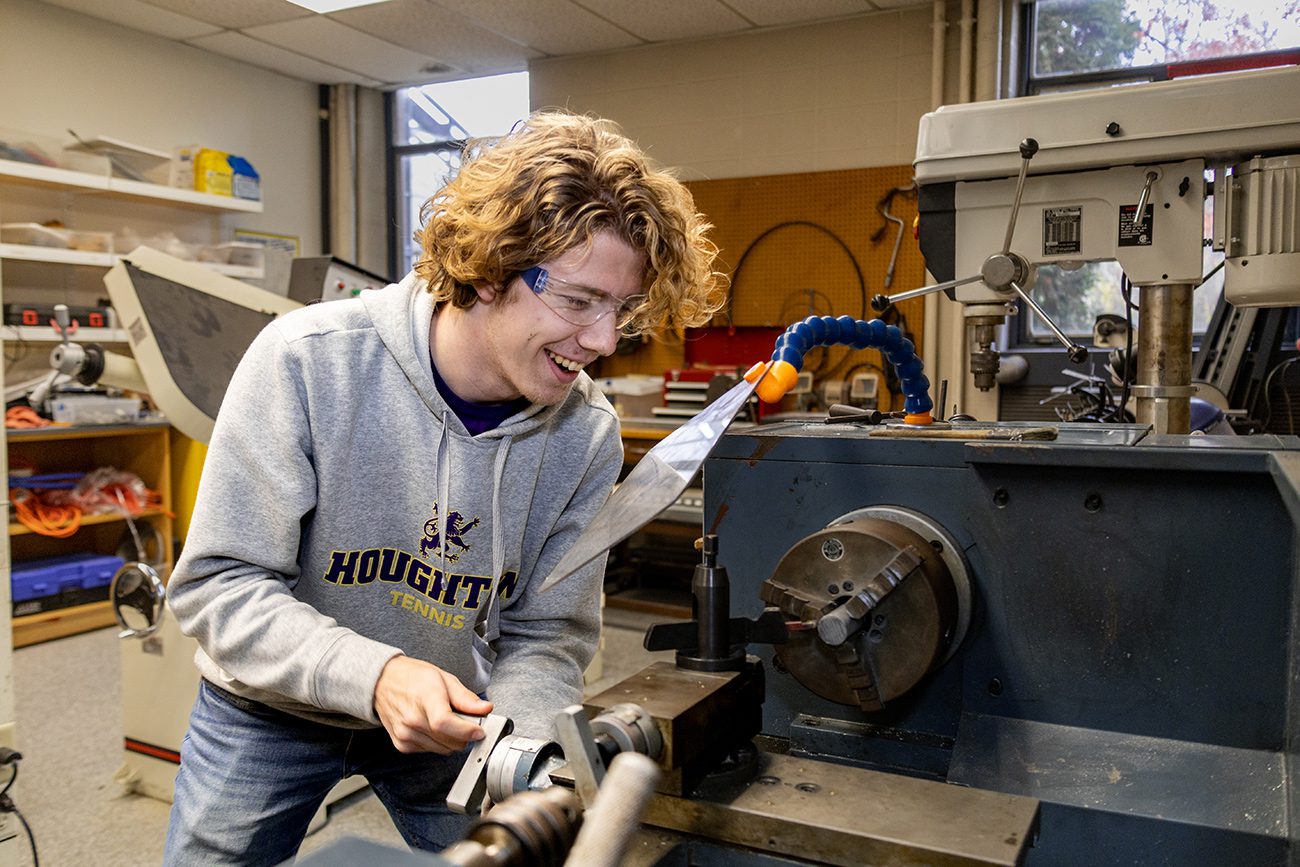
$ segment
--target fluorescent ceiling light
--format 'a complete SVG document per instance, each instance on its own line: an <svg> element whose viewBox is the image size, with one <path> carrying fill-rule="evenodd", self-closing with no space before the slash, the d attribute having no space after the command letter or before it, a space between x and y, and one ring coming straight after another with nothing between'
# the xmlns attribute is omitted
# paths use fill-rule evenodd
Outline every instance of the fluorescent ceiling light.
<svg viewBox="0 0 1300 867"><path fill-rule="evenodd" d="M288 0L292 3L318 13L324 14L361 6L372 5L382 2L387 2L387 0Z"/></svg>

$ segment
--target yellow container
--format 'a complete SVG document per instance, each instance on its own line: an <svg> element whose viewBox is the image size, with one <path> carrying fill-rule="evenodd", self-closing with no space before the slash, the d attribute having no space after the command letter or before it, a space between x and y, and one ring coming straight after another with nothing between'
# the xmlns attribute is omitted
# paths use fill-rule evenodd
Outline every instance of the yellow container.
<svg viewBox="0 0 1300 867"><path fill-rule="evenodd" d="M194 159L194 187L196 191L219 195L233 196L233 173L228 160L229 153L203 148L198 151Z"/></svg>

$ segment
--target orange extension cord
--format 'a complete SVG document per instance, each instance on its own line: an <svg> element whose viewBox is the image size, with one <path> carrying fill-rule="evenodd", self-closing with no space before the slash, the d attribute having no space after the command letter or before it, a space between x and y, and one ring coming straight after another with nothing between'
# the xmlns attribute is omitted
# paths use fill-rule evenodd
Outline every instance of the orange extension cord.
<svg viewBox="0 0 1300 867"><path fill-rule="evenodd" d="M10 498L17 520L35 533L56 538L67 538L75 534L80 528L82 519L82 510L76 506L53 506L44 504L30 491L22 489L11 489Z"/></svg>
<svg viewBox="0 0 1300 867"><path fill-rule="evenodd" d="M14 517L24 526L37 534L57 538L69 538L81 528L83 512L87 509L96 513L106 510L120 510L131 516L139 515L143 511L160 508L162 504L161 494L145 487L140 495L131 485L118 481L113 481L82 492L78 503L48 503L42 492L16 487L10 489L10 501L13 505ZM31 464L16 456L12 456L12 462Z"/></svg>
<svg viewBox="0 0 1300 867"><path fill-rule="evenodd" d="M15 406L7 409L5 416L5 427L11 429L28 429L48 426L52 423L38 414L34 409L24 406Z"/></svg>

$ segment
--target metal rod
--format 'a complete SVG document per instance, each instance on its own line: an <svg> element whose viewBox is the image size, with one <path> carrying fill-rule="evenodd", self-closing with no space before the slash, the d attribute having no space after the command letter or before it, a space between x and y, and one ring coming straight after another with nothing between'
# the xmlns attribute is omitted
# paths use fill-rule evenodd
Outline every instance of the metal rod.
<svg viewBox="0 0 1300 867"><path fill-rule="evenodd" d="M1022 158L1016 189L1002 251L1003 256L1010 252L1012 238L1016 224L1024 186L1030 161L1039 148L1035 139L1027 138L1021 142L1019 148Z"/></svg>
<svg viewBox="0 0 1300 867"><path fill-rule="evenodd" d="M1134 225L1141 225L1143 217L1144 210L1149 198L1153 184L1158 179L1156 172L1148 171L1145 176L1145 182L1135 209L1133 220Z"/></svg>
<svg viewBox="0 0 1300 867"><path fill-rule="evenodd" d="M1056 324L1052 319L1032 298L1026 291L1013 280L1008 283L1009 287L1020 297L1049 328L1070 354L1072 360L1078 361L1083 359L1075 356L1081 354L1086 358L1086 350L1067 336Z"/></svg>
<svg viewBox="0 0 1300 867"><path fill-rule="evenodd" d="M951 288L976 282L982 279L982 275L974 275L914 289L888 296L888 300L892 304Z"/></svg>

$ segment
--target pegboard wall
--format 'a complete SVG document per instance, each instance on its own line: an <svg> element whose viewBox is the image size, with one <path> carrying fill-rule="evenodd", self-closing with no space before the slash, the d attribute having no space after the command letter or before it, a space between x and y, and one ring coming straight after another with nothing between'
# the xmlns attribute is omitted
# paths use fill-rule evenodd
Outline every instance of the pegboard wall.
<svg viewBox="0 0 1300 867"><path fill-rule="evenodd" d="M915 192L894 192L888 209L903 222L903 234L890 290L883 286L899 227L885 220L877 207L895 188L911 188L911 165L689 182L697 207L714 226L711 236L720 249L719 268L733 279L728 307L714 318L713 328L756 326L785 327L810 315L848 315L869 319L877 316L869 307L870 296L923 286L924 264L911 227L917 211ZM683 364L685 353L680 341L650 342L634 352L604 360L600 372L607 376L641 373L657 374ZM878 351L838 349L810 351L804 368L823 378L839 378L859 364L881 365ZM890 321L910 331L919 351L923 338L923 299L897 305L906 322Z"/></svg>

